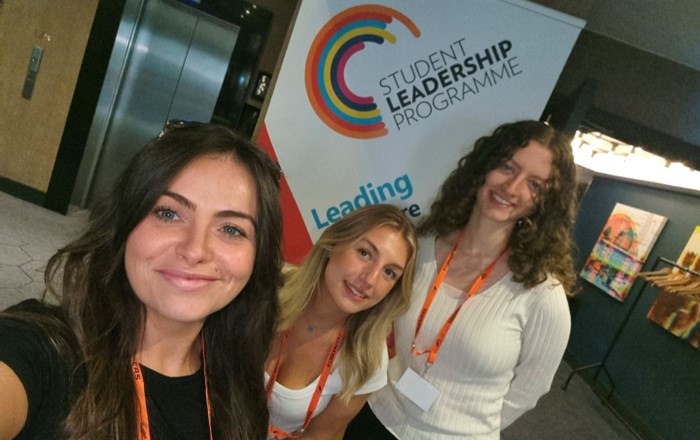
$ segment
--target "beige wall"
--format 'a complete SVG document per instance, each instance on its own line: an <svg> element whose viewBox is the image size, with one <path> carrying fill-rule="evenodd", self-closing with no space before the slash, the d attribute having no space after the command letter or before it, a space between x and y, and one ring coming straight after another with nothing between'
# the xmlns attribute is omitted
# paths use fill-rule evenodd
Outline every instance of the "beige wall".
<svg viewBox="0 0 700 440"><path fill-rule="evenodd" d="M98 1L92 0L5 0L0 10L0 176L43 192L47 190L52 171ZM27 101L21 94L33 46L43 47L44 51L32 99Z"/></svg>

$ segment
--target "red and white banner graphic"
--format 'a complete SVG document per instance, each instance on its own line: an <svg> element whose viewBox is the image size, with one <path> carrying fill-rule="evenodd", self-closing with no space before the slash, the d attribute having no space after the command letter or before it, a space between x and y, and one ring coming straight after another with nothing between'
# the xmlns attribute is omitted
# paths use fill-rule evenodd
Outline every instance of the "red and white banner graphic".
<svg viewBox="0 0 700 440"><path fill-rule="evenodd" d="M417 219L426 212L439 185L476 138L511 120L539 118L584 22L536 4L519 0L457 0L361 2L342 0L303 0L265 117L258 142L279 160L285 175L283 192L285 259L296 264L325 227L362 205L388 202L403 208L409 216Z"/></svg>

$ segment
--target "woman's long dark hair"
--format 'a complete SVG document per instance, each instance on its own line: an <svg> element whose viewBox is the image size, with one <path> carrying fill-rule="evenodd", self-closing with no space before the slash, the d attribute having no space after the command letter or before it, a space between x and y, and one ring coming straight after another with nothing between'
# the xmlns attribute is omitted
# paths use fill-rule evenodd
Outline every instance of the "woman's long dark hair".
<svg viewBox="0 0 700 440"><path fill-rule="evenodd" d="M213 420L221 439L261 439L266 437L268 414L264 390L264 363L278 315L277 289L281 286L281 211L279 203L279 168L264 152L226 128L208 124L192 123L165 133L150 142L134 156L109 195L93 212L87 229L81 237L60 250L48 261L46 277L49 292L58 298L61 311L81 350L80 357L87 376L87 385L68 415L65 425L66 437L72 439L136 439L135 395L130 365L138 346L145 317L144 307L134 293L127 279L124 264L125 243L130 233L149 212L177 174L195 159L207 155L231 157L247 168L257 185L257 214L256 253L253 271L248 283L233 301L207 318L203 330L206 347L206 361Z"/></svg>
<svg viewBox="0 0 700 440"><path fill-rule="evenodd" d="M535 211L518 222L509 240L510 255L508 263L515 280L530 288L545 281L549 273L560 281L569 295L574 292L576 278L573 267L571 231L576 213L576 169L569 139L545 123L532 120L525 120L501 125L490 135L479 138L471 151L460 159L457 166L443 183L427 217L422 221L418 228L420 235L433 234L444 236L465 226L469 219L475 204L478 191L484 183L488 173L512 157L515 151L526 147L530 141L540 142L553 154L552 175L547 182L545 191L537 197Z"/></svg>

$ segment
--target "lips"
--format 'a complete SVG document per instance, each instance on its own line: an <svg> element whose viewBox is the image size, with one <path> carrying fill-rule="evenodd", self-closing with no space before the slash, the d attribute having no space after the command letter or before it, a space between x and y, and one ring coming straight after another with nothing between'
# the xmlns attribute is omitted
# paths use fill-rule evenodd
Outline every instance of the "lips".
<svg viewBox="0 0 700 440"><path fill-rule="evenodd" d="M355 301L359 301L363 300L367 298L367 295L363 292L357 289L352 285L347 282L345 282L346 290L349 294L348 296L353 300Z"/></svg>
<svg viewBox="0 0 700 440"><path fill-rule="evenodd" d="M512 203L500 196L494 192L492 192L492 196L495 201L499 204L505 206L510 206L513 204Z"/></svg>
<svg viewBox="0 0 700 440"><path fill-rule="evenodd" d="M217 278L206 275L177 270L170 269L168 270L159 270L158 272L171 284L183 291L194 291L202 288L212 283L217 280Z"/></svg>

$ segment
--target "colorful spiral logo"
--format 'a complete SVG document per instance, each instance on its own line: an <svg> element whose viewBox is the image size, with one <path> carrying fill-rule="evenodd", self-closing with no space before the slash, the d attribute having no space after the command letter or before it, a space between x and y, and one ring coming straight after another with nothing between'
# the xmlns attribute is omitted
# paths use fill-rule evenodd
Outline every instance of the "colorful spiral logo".
<svg viewBox="0 0 700 440"><path fill-rule="evenodd" d="M385 136L388 132L373 96L358 96L349 88L345 78L345 69L350 57L364 49L366 42L382 44L386 41L395 44L396 36L385 29L395 19L402 23L416 38L420 36L420 30L408 17L395 9L378 5L360 5L348 9L336 15L319 31L310 48L305 69L305 82L308 98L315 112L328 127L345 136L360 139L369 139Z"/></svg>

